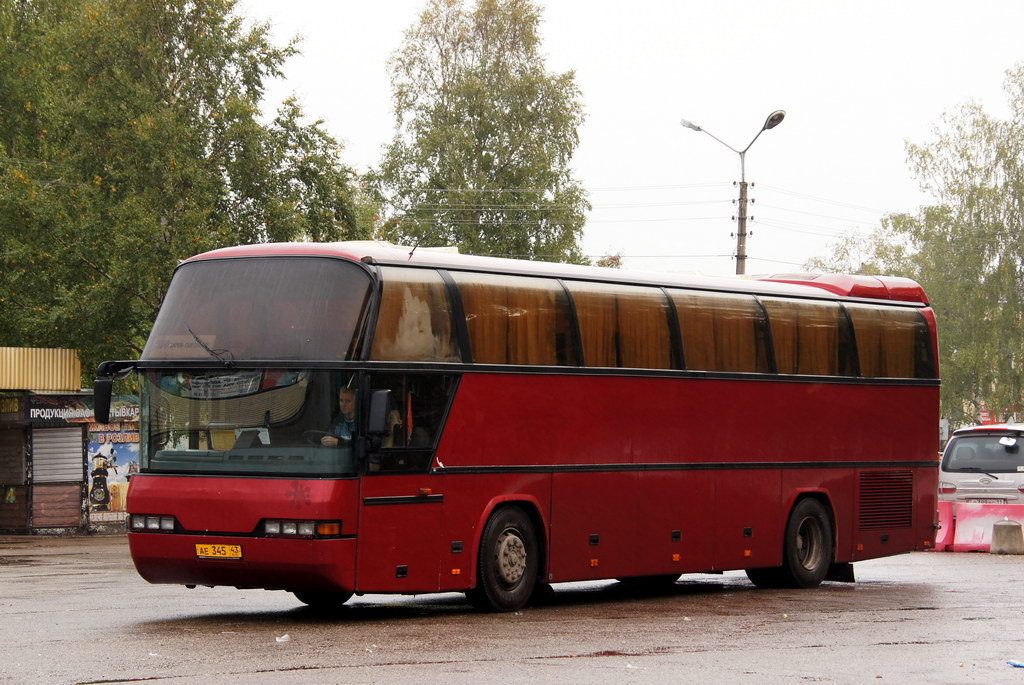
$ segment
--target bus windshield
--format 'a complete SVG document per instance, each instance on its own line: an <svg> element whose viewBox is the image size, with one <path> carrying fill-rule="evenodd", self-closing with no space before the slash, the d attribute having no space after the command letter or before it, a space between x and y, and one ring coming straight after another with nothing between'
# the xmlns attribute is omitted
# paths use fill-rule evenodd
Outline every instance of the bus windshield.
<svg viewBox="0 0 1024 685"><path fill-rule="evenodd" d="M358 425L355 375L340 371L299 369L181 369L145 371L141 378L142 426L149 429L141 438L141 471L171 473L223 473L270 476L295 475L339 476L355 474L355 461L351 441L358 436Z"/></svg>
<svg viewBox="0 0 1024 685"><path fill-rule="evenodd" d="M343 260L307 257L241 258L201 260L184 264L175 273L141 358L145 360L219 360L227 363L240 360L287 361L331 361L352 359L357 352L358 335L370 289L370 277L361 267Z"/></svg>

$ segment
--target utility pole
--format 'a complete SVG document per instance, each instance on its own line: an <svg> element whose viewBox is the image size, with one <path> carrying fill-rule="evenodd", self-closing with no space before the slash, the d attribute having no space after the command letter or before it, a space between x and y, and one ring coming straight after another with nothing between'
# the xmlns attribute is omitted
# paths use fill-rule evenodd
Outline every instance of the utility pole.
<svg viewBox="0 0 1024 685"><path fill-rule="evenodd" d="M736 220L737 224L737 232L736 275L742 275L746 274L746 263L747 257L746 246L747 230L746 225L747 221L748 187L745 177L745 154L764 131L775 127L784 120L785 114L784 110L776 110L769 115L762 127L746 147L742 150L736 149L713 134L694 123L684 119L680 120L681 125L692 130L705 133L740 156L741 178L739 185L739 197Z"/></svg>
<svg viewBox="0 0 1024 685"><path fill-rule="evenodd" d="M739 197L739 202L737 216L737 234L736 275L744 275L746 272L746 261L747 257L746 248L746 241L747 233L746 229L748 194L747 196L748 185L745 179L745 175L741 174Z"/></svg>

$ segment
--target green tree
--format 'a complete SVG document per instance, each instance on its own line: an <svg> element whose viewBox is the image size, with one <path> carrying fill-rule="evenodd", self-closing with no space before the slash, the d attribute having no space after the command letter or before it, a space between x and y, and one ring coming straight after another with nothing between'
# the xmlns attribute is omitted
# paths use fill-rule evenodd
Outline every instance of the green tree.
<svg viewBox="0 0 1024 685"><path fill-rule="evenodd" d="M924 287L938 315L943 390L942 411L955 425L977 422L982 404L998 414L1019 413L1024 405L1024 237L1024 64L1009 71L1004 84L1011 116L1004 120L986 113L978 104L966 104L944 117L928 143L908 145L908 159L923 189L936 199L935 205L923 207L915 214L887 215L880 229L865 241L849 237L837 246L830 258L813 261L810 267L896 274L912 277Z"/></svg>
<svg viewBox="0 0 1024 685"><path fill-rule="evenodd" d="M329 240L366 236L357 224L352 172L340 162L340 147L317 122L307 123L297 102L285 101L272 122L261 122L260 103L267 80L280 76L282 63L297 50L294 45L272 46L265 24L247 28L235 13L235 0L0 0L0 344L73 347L82 352L88 374L97 360L138 355L177 261L199 252L231 244L302 239Z"/></svg>
<svg viewBox="0 0 1024 685"><path fill-rule="evenodd" d="M375 177L384 212L382 234L391 240L426 245L456 245L468 253L561 261L586 262L578 245L589 204L583 187L572 177L570 163L577 146L583 113L574 73L549 74L540 51L540 10L531 0L480 0L471 8L462 0L431 0L390 61L397 132Z"/></svg>

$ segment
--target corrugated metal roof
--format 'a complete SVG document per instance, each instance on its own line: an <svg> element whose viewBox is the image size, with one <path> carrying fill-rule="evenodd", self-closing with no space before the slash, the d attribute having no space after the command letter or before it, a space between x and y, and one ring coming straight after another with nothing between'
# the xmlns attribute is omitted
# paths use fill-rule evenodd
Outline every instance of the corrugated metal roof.
<svg viewBox="0 0 1024 685"><path fill-rule="evenodd" d="M81 364L76 350L56 348L28 348L0 347L0 390L67 391L78 391L81 385Z"/></svg>

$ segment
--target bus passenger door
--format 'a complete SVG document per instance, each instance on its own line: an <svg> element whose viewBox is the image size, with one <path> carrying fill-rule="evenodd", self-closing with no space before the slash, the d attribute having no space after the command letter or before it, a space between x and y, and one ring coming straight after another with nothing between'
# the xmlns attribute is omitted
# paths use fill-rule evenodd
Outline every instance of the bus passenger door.
<svg viewBox="0 0 1024 685"><path fill-rule="evenodd" d="M363 478L356 582L360 591L409 592L436 591L440 589L439 573L441 554L445 549L442 525L445 493L435 485L445 482L429 474L445 411L456 384L456 376L449 374L417 374L378 372L369 377L372 390L390 390L390 405L385 422L390 428L369 456L367 471Z"/></svg>

